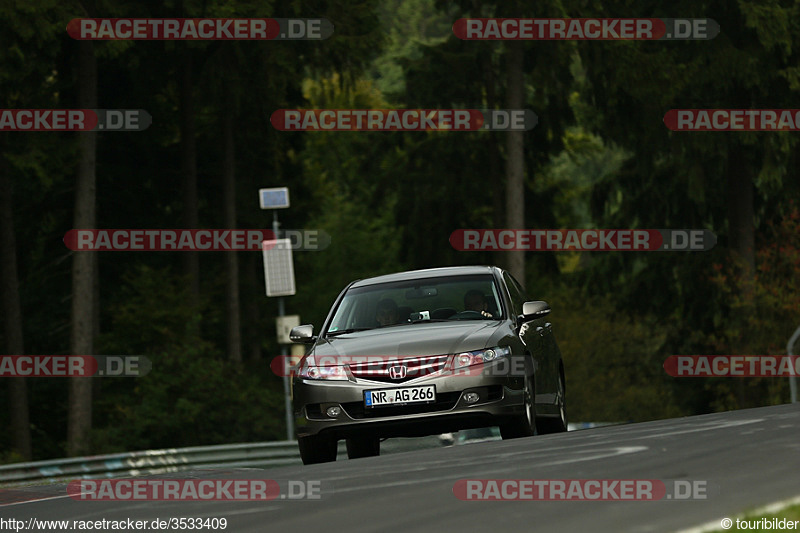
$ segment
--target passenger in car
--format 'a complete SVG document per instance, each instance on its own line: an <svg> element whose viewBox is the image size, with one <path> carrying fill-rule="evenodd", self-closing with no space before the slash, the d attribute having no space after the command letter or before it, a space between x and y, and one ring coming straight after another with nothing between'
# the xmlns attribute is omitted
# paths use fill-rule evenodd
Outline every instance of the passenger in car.
<svg viewBox="0 0 800 533"><path fill-rule="evenodd" d="M392 300L387 298L379 301L377 305L375 318L380 326L385 326L399 323L398 316L398 308L396 303Z"/></svg>
<svg viewBox="0 0 800 533"><path fill-rule="evenodd" d="M465 311L475 311L481 313L484 317L493 318L492 314L488 312L488 301L485 296L481 291L473 289L466 293L464 299L464 305Z"/></svg>

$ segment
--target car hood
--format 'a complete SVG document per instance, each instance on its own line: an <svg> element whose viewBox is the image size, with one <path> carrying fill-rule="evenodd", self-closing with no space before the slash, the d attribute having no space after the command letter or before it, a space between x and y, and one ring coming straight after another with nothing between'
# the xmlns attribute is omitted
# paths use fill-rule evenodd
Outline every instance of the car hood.
<svg viewBox="0 0 800 533"><path fill-rule="evenodd" d="M481 349L496 345L500 338L512 333L512 329L507 321L465 321L452 323L422 323L369 330L320 340L309 355L320 356L359 356L378 355L403 357L410 356L450 354Z"/></svg>

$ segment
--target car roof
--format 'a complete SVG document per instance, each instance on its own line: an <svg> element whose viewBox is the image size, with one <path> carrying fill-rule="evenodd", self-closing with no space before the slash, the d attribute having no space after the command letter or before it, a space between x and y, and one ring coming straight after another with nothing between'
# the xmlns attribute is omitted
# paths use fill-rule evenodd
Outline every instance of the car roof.
<svg viewBox="0 0 800 533"><path fill-rule="evenodd" d="M456 267L444 267L416 270L389 274L361 280L354 282L351 287L360 287L391 282L411 280L425 278L445 277L463 275L490 274L497 270L497 267L491 266L458 266Z"/></svg>

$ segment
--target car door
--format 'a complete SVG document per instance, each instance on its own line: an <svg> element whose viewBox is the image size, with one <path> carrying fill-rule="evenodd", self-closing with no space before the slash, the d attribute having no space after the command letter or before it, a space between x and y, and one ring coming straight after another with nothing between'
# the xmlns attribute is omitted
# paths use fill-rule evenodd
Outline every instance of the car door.
<svg viewBox="0 0 800 533"><path fill-rule="evenodd" d="M557 388L556 378L558 370L552 335L552 326L546 314L545 316L534 320L517 322L520 329L520 336L532 354L534 362L536 403L549 405L553 403ZM523 303L530 300L522 287L507 271L503 276L507 285L516 317L521 317Z"/></svg>
<svg viewBox="0 0 800 533"><path fill-rule="evenodd" d="M519 285L508 272L503 272L503 279L510 302L511 306L511 315L510 319L516 324L520 339L526 348L532 355L532 367L535 373L540 373L542 342L542 338L535 330L536 325L532 322L527 322L521 319L522 311L522 307L524 303L524 294L519 290Z"/></svg>

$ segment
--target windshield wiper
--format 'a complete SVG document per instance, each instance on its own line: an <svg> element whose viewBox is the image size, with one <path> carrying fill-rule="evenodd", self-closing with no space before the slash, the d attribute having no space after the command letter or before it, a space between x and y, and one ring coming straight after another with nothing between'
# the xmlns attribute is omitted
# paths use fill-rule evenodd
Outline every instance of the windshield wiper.
<svg viewBox="0 0 800 533"><path fill-rule="evenodd" d="M341 330L329 331L326 333L326 337L330 337L357 332L362 331L370 330L376 328L367 327L362 328L350 328Z"/></svg>

